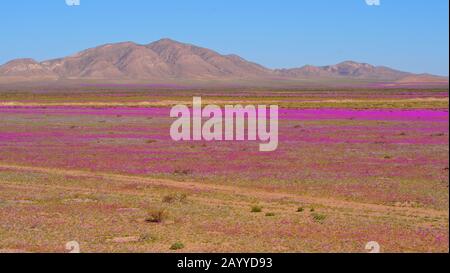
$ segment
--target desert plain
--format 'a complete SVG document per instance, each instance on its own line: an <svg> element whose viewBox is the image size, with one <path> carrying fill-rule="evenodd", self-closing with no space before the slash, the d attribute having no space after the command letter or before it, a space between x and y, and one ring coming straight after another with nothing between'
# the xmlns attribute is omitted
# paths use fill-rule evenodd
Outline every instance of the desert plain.
<svg viewBox="0 0 450 273"><path fill-rule="evenodd" d="M4 85L0 94L0 252L67 252L66 243L72 241L79 242L81 252L364 252L367 242L376 241L384 252L449 252L449 138L448 87L427 88L411 86L394 88L384 86L325 88L266 88L238 87L196 88L179 85L106 85L88 84L31 88ZM263 153L258 151L258 142L244 141L221 142L197 141L174 142L168 133L173 120L169 115L171 106L181 103L189 104L194 96L201 96L205 104L275 104L280 106L279 121L279 145L275 152Z"/></svg>

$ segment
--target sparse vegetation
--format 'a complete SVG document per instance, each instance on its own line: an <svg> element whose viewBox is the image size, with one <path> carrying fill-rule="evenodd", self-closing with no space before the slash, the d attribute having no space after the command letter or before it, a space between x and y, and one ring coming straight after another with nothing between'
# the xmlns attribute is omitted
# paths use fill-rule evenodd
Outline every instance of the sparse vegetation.
<svg viewBox="0 0 450 273"><path fill-rule="evenodd" d="M146 222L151 223L160 223L164 221L167 216L167 212L163 209L151 209L153 210L149 210L145 219Z"/></svg>
<svg viewBox="0 0 450 273"><path fill-rule="evenodd" d="M188 175L193 173L193 171L189 169L178 169L174 171L174 174L177 175Z"/></svg>
<svg viewBox="0 0 450 273"><path fill-rule="evenodd" d="M186 202L187 198L187 194L183 193L178 193L174 194L171 194L164 196L162 202L167 203L173 203L178 202L182 203Z"/></svg>
<svg viewBox="0 0 450 273"><path fill-rule="evenodd" d="M252 206L251 211L253 213L258 213L262 212L262 208L263 209L261 206L255 205L256 206Z"/></svg>
<svg viewBox="0 0 450 273"><path fill-rule="evenodd" d="M144 234L140 236L140 241L143 242L155 242L157 241L157 237L151 234Z"/></svg>
<svg viewBox="0 0 450 273"><path fill-rule="evenodd" d="M323 214L316 213L312 213L314 214L311 214L312 219L316 222L321 223L327 218L327 216Z"/></svg>
<svg viewBox="0 0 450 273"><path fill-rule="evenodd" d="M226 252L235 250L262 252L294 251L361 252L364 246L355 242L349 234L357 233L356 239L366 237L383 243L383 252L448 252L448 115L448 92L428 90L412 91L381 90L330 92L293 90L269 94L260 98L249 92L242 96L236 91L230 95L216 96L212 93L207 98L221 106L239 97L243 104L280 102L280 143L278 152L267 154L257 152L257 143L208 142L205 149L203 142L173 142L167 135L167 119L159 100L181 103L191 100L189 91L170 91L170 98L150 90L130 92L127 96L116 96L114 91L89 92L89 103L100 104L94 110L90 104L67 106L30 107L14 106L0 107L0 122L4 129L0 134L0 182L0 217L6 225L0 232L0 252L11 249L27 252L57 252L65 249L55 239L65 234L82 241L82 251L103 252L168 252L174 241L186 244L185 250L202 252L211 251ZM36 105L78 102L82 96L75 90L66 90L57 96L44 92L36 92L32 97L12 91L0 94L1 102L37 100ZM392 109L413 95L443 98L438 101L411 101L401 108L421 108L416 110ZM155 101L159 108L137 106L139 110L121 106L123 102L131 104L146 100ZM297 240L300 232L309 240ZM401 234L402 243L391 239ZM277 244L266 243L268 235ZM394 160L384 160L385 154ZM368 219L373 228L367 229ZM297 106L314 109L306 111ZM176 245L173 250L183 249ZM350 109L335 109L342 106Z"/></svg>
<svg viewBox="0 0 450 273"><path fill-rule="evenodd" d="M179 242L175 242L177 243L172 244L170 248L170 250L179 250L184 248L185 247L183 243Z"/></svg>

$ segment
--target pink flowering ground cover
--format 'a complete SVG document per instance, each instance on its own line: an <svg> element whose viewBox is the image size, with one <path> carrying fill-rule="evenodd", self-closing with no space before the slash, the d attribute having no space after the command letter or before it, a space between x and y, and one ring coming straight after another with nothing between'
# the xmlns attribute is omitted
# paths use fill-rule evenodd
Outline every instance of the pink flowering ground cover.
<svg viewBox="0 0 450 273"><path fill-rule="evenodd" d="M268 153L259 152L259 142L173 142L168 131L173 121L169 116L169 108L121 107L77 107L71 106L21 107L0 106L0 252L64 252L66 242L76 239L82 244L82 252L167 252L175 242L183 243L185 252L365 252L365 243L376 240L384 252L448 252L449 118L447 109L363 109L357 110L334 108L306 109L280 109L279 149ZM155 220L155 213L162 216Z"/></svg>
<svg viewBox="0 0 450 273"><path fill-rule="evenodd" d="M413 201L423 206L442 208L448 205L448 148L449 142L448 110L412 110L390 109L377 110L323 109L281 109L280 114L280 142L277 151L269 153L258 152L258 142L175 142L170 139L169 130L172 121L169 117L169 108L137 108L31 107L1 107L0 112L0 161L14 164L108 172L154 177L167 177L175 179L195 179L210 183L232 184L318 196L327 196L385 204Z"/></svg>

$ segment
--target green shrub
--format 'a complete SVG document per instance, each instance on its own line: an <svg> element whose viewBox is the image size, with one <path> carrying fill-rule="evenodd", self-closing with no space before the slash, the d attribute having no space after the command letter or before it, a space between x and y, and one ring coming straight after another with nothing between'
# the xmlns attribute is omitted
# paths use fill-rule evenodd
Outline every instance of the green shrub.
<svg viewBox="0 0 450 273"><path fill-rule="evenodd" d="M184 248L185 247L183 243L179 242L175 242L177 243L172 244L170 248L170 250L179 250Z"/></svg>
<svg viewBox="0 0 450 273"><path fill-rule="evenodd" d="M251 212L253 213L257 213L262 212L262 207L260 206L254 206L251 208Z"/></svg>
<svg viewBox="0 0 450 273"><path fill-rule="evenodd" d="M266 213L265 216L271 217L275 216L275 213L269 212L270 213Z"/></svg>
<svg viewBox="0 0 450 273"><path fill-rule="evenodd" d="M321 223L325 220L327 216L323 214L315 213L314 213L311 215L314 221L320 223Z"/></svg>

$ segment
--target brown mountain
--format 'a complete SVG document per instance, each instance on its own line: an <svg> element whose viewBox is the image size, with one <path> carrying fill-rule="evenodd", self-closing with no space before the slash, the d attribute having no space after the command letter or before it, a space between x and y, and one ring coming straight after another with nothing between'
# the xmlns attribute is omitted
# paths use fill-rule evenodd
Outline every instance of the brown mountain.
<svg viewBox="0 0 450 273"><path fill-rule="evenodd" d="M277 73L282 76L298 78L350 78L354 79L377 80L396 81L413 74L392 69L387 67L379 66L374 66L369 64L350 61L346 61L335 65L325 66L313 66L309 65L299 68L275 70Z"/></svg>
<svg viewBox="0 0 450 273"><path fill-rule="evenodd" d="M57 78L58 75L41 64L32 59L17 59L0 66L0 76L15 77L40 78Z"/></svg>
<svg viewBox="0 0 450 273"><path fill-rule="evenodd" d="M396 82L398 83L448 83L448 77L443 77L427 74L416 74L414 75L410 75L401 79Z"/></svg>
<svg viewBox="0 0 450 273"><path fill-rule="evenodd" d="M73 56L42 62L43 67L54 72L63 78L119 79L168 79L175 78L180 79L239 78L264 76L272 72L261 66L252 63L233 55L225 56L211 50L187 44L180 43L169 39L163 39L147 45L140 45L130 42L105 45L83 51Z"/></svg>
<svg viewBox="0 0 450 273"><path fill-rule="evenodd" d="M341 78L346 79L388 81L400 81L404 78L416 76L415 74L407 73L384 67L348 61L328 66L306 66L299 68L271 70L255 63L250 62L236 55L222 55L212 50L167 39L163 39L146 45L142 45L131 42L108 44L82 51L72 56L41 62L37 62L31 59L20 59L12 61L0 66L0 78L45 79L88 79L111 80L151 80L166 81L175 79L180 80L207 80L212 79L219 80L236 79L269 80L274 79L281 80L318 79L316 80ZM435 75L432 80L436 80Z"/></svg>

